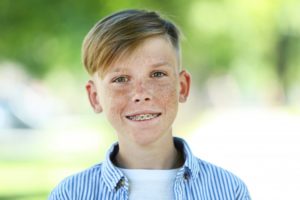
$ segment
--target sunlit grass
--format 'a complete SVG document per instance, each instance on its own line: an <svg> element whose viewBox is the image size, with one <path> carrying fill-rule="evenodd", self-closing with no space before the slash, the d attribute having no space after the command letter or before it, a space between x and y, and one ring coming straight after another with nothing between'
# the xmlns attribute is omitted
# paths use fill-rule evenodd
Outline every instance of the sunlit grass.
<svg viewBox="0 0 300 200"><path fill-rule="evenodd" d="M64 177L82 169L87 167L83 165L81 167L79 163L75 164L61 165L57 163L31 162L11 162L7 163L0 163L0 175L1 179L0 186L0 199L7 196L7 198L15 196L17 198L23 196L27 199L27 196L32 196L47 195L54 186Z"/></svg>

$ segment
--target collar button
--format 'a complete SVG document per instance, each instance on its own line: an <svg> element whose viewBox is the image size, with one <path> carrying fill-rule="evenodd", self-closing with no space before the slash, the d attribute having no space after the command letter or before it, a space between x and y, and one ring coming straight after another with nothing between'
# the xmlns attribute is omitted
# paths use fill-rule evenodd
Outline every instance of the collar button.
<svg viewBox="0 0 300 200"><path fill-rule="evenodd" d="M186 180L188 180L190 176L188 172L186 172L183 174L183 178Z"/></svg>
<svg viewBox="0 0 300 200"><path fill-rule="evenodd" d="M117 184L115 188L117 190L124 186L125 186L125 181L124 177L122 177Z"/></svg>

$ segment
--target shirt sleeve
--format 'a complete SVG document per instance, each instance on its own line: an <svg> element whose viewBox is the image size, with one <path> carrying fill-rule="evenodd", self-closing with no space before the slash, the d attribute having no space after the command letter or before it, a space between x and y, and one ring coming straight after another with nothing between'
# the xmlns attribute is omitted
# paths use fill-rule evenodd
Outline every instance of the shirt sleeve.
<svg viewBox="0 0 300 200"><path fill-rule="evenodd" d="M251 200L251 198L248 190L247 187L244 182L240 180L240 181L236 189L236 198L234 199L239 200Z"/></svg>
<svg viewBox="0 0 300 200"><path fill-rule="evenodd" d="M61 183L53 189L49 196L48 195L48 200L71 200L71 198L66 186L64 182Z"/></svg>

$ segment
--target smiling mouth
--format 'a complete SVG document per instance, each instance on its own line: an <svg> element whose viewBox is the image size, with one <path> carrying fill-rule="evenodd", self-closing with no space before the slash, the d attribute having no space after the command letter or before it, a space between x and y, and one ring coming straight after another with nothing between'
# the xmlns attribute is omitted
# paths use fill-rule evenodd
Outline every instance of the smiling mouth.
<svg viewBox="0 0 300 200"><path fill-rule="evenodd" d="M157 113L153 114L147 113L149 114L142 114L130 116L126 116L127 119L134 121L144 121L153 119L158 117L162 114L161 113Z"/></svg>

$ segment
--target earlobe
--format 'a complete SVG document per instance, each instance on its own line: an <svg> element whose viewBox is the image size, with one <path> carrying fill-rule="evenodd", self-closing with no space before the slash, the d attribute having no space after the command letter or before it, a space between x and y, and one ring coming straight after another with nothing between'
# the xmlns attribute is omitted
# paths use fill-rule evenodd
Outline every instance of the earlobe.
<svg viewBox="0 0 300 200"><path fill-rule="evenodd" d="M96 113L101 113L102 111L102 106L101 106L99 101L98 98L97 90L95 85L93 81L91 80L90 79L86 85L86 89L90 103L93 109Z"/></svg>
<svg viewBox="0 0 300 200"><path fill-rule="evenodd" d="M180 85L179 86L179 102L183 103L184 101L185 103L189 95L190 90L191 78L190 74L187 71L183 70L182 70L179 75L179 81Z"/></svg>

